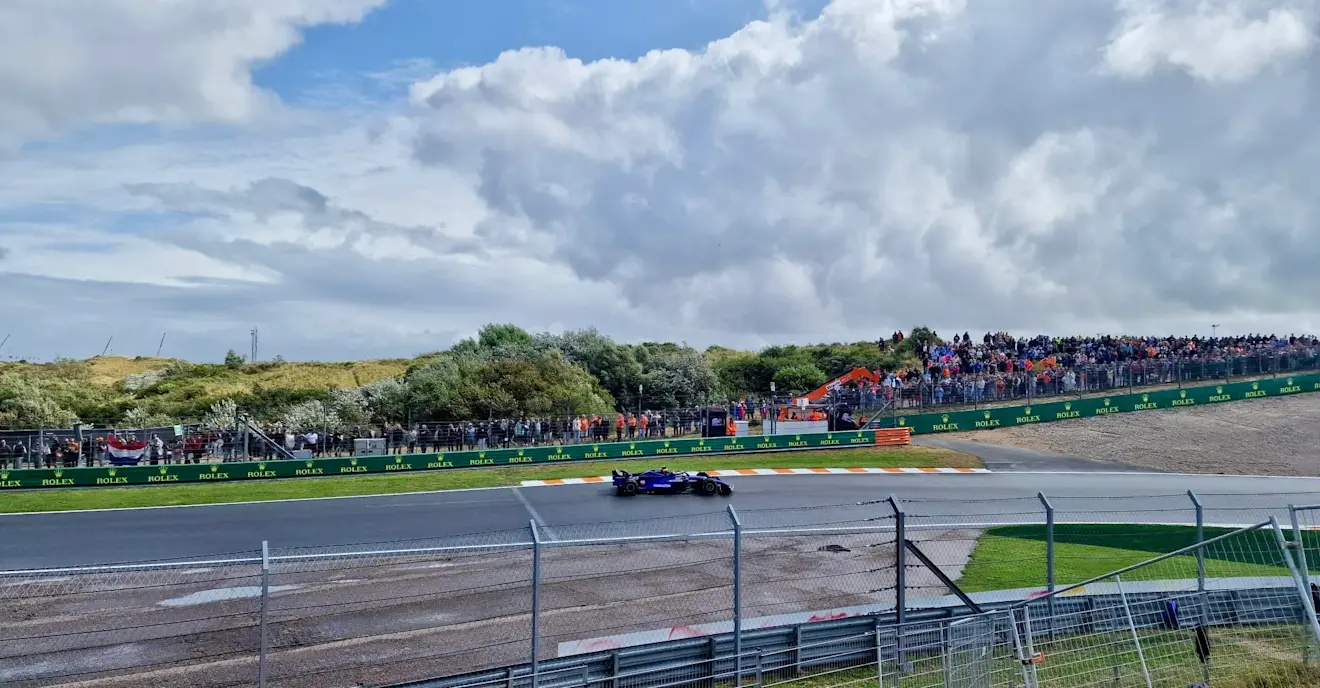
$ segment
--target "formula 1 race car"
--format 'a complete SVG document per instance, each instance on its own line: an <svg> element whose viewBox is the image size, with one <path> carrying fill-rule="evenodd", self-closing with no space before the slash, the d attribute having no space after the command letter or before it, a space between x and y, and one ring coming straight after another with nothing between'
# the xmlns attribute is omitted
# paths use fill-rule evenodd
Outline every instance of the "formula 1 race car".
<svg viewBox="0 0 1320 688"><path fill-rule="evenodd" d="M633 496L639 493L656 494L674 494L692 492L705 496L722 495L726 496L732 494L732 487L722 479L711 476L704 472L693 474L685 472L673 472L664 467L635 475L621 470L612 470L612 476L617 496Z"/></svg>

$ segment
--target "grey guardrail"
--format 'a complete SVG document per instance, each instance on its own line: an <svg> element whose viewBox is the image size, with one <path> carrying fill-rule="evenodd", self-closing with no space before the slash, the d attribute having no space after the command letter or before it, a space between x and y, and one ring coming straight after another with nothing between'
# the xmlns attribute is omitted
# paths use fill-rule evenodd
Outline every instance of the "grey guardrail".
<svg viewBox="0 0 1320 688"><path fill-rule="evenodd" d="M545 660L537 663L539 688L629 688L709 682L711 677L734 673L734 635L729 633ZM826 666L836 668L849 663L860 665L876 662L876 633L880 634L883 660L892 660L897 617L891 612L743 632L743 652L764 652L769 658L761 667L764 672L789 670L804 671ZM1141 591L1142 583L1125 583L1127 599L1140 628L1159 628L1165 602L1178 599L1180 627L1192 627L1204 608L1209 626L1242 626L1304 622L1306 612L1300 601L1281 618L1278 588L1295 589L1293 578L1219 579L1210 590ZM1083 620L1064 629L1052 628L1047 617L1032 623L1032 637L1128 630L1127 621L1117 592L1056 597L1053 618L1070 617ZM388 688L531 688L531 664L527 663L495 669L392 685ZM939 607L908 610L904 618L908 628L971 616L972 612L955 599L940 598ZM905 652L920 653L944 648L939 626L904 633ZM1005 610L1021 601L1004 600L1003 590L971 596L986 611ZM1008 633L1007 617L998 620L997 634Z"/></svg>

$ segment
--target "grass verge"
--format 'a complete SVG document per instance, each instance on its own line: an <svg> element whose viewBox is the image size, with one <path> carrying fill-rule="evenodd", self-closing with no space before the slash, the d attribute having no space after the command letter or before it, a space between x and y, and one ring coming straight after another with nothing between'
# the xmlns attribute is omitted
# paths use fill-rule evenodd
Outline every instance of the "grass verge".
<svg viewBox="0 0 1320 688"><path fill-rule="evenodd" d="M1320 669L1303 663L1302 644L1307 641L1306 630L1300 626L1218 627L1210 631L1212 658L1208 671L1214 688L1320 688ZM1040 686L1124 688L1146 688L1139 657L1129 635L1103 633L1038 643L1033 649L1042 653L1046 660L1035 668ZM1141 632L1141 642L1153 688L1181 688L1202 683L1205 668L1195 655L1191 631L1172 632ZM910 669L902 677L903 688L946 688L950 685L984 685L971 679L979 673L969 650L948 657L926 652L909 655ZM787 671L774 671L765 677L764 685L797 688L828 688L875 685L878 677L873 659L867 667L819 671L798 677ZM1021 669L1007 646L997 645L984 666L988 673L979 675L985 685L1013 686L1022 684ZM893 681L893 665L885 664L887 682ZM946 674L946 662L952 660L951 671Z"/></svg>
<svg viewBox="0 0 1320 688"><path fill-rule="evenodd" d="M41 490L0 494L0 513L20 513L50 511L207 504L398 493L517 485L526 480L607 475L611 469L646 470L665 462L672 470L704 470L746 468L867 467L980 467L980 461L970 455L937 448L911 446L905 447L843 449L684 458L651 458L635 461L583 462L538 466L449 470L378 475L164 486Z"/></svg>
<svg viewBox="0 0 1320 688"><path fill-rule="evenodd" d="M1057 525L1055 529L1055 577L1057 586L1079 583L1195 544L1195 529L1190 527L1150 525ZM1044 526L1026 525L989 528L980 537L958 583L968 592L1042 586L1046 584L1046 540ZM1207 576L1270 576L1289 575L1271 531L1267 529L1234 538L1228 543L1207 547ZM1125 574L1124 580L1144 580L1197 577L1197 568L1195 556L1180 556ZM1304 535L1307 548L1320 547L1320 533L1307 531ZM1205 528L1205 536L1209 538L1228 533L1231 529Z"/></svg>

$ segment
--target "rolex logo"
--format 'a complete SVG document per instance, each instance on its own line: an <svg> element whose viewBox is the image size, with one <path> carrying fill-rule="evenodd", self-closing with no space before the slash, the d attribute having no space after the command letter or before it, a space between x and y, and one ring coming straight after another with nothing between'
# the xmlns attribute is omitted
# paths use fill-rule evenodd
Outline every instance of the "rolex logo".
<svg viewBox="0 0 1320 688"><path fill-rule="evenodd" d="M1216 389L1216 394L1222 394L1223 392L1223 387L1221 386L1217 386Z"/></svg>
<svg viewBox="0 0 1320 688"><path fill-rule="evenodd" d="M800 435L795 435L794 440L796 441L800 441L801 437Z"/></svg>
<svg viewBox="0 0 1320 688"><path fill-rule="evenodd" d="M167 467L163 466L161 466L158 470L159 473L163 475L167 473Z"/></svg>
<svg viewBox="0 0 1320 688"><path fill-rule="evenodd" d="M522 456L524 456L525 452L524 450L520 449L517 451L517 455L521 457Z"/></svg>
<svg viewBox="0 0 1320 688"><path fill-rule="evenodd" d="M557 447L556 449L556 453L558 454L562 454L563 452L563 448L561 447Z"/></svg>
<svg viewBox="0 0 1320 688"><path fill-rule="evenodd" d="M905 426L906 424L906 419L901 417L898 421L898 425L901 426Z"/></svg>
<svg viewBox="0 0 1320 688"><path fill-rule="evenodd" d="M56 470L53 474L55 478L61 478L63 475L63 471L61 470Z"/></svg>
<svg viewBox="0 0 1320 688"><path fill-rule="evenodd" d="M1032 412L1032 411L1031 407L1025 407L1024 410L1026 416L1030 416Z"/></svg>
<svg viewBox="0 0 1320 688"><path fill-rule="evenodd" d="M593 453L599 451L599 445L597 444L593 444L592 449Z"/></svg>
<svg viewBox="0 0 1320 688"><path fill-rule="evenodd" d="M313 467L313 461L309 460L308 460L306 461L305 462L305 467L309 468Z"/></svg>
<svg viewBox="0 0 1320 688"><path fill-rule="evenodd" d="M1256 391L1259 387L1259 386L1258 382L1253 382L1252 385L1252 389Z"/></svg>
<svg viewBox="0 0 1320 688"><path fill-rule="evenodd" d="M1294 379L1290 377L1286 379L1286 385L1291 386L1293 385L1294 381Z"/></svg>
<svg viewBox="0 0 1320 688"><path fill-rule="evenodd" d="M112 468L108 470L108 475L112 477L116 476L117 472L117 470ZM214 464L211 469L214 470Z"/></svg>
<svg viewBox="0 0 1320 688"><path fill-rule="evenodd" d="M992 414L989 410L983 412L983 417L986 419L990 419Z"/></svg>
<svg viewBox="0 0 1320 688"><path fill-rule="evenodd" d="M484 459L486 456L486 452L482 451L483 452L479 452L479 458Z"/></svg>
<svg viewBox="0 0 1320 688"><path fill-rule="evenodd" d="M828 433L827 436L827 440L831 440L832 438L832 433Z"/></svg>
<svg viewBox="0 0 1320 688"><path fill-rule="evenodd" d="M1188 393L1184 390L1182 391L1180 391L1180 398L1186 398L1187 394Z"/></svg>
<svg viewBox="0 0 1320 688"><path fill-rule="evenodd" d="M946 413L945 415L942 415L942 422L944 423L948 423L949 419L949 417Z"/></svg>
<svg viewBox="0 0 1320 688"><path fill-rule="evenodd" d="M401 456L395 457L395 460L394 460L396 464L401 464L403 460Z"/></svg>
<svg viewBox="0 0 1320 688"><path fill-rule="evenodd" d="M1149 394L1142 394L1142 401L1143 403L1148 402L1149 398Z"/></svg>
<svg viewBox="0 0 1320 688"><path fill-rule="evenodd" d="M1070 402L1066 402L1065 405L1065 409L1066 411L1071 410L1071 404Z"/></svg>
<svg viewBox="0 0 1320 688"><path fill-rule="evenodd" d="M669 441L665 441L663 444L664 447L670 447L670 443Z"/></svg>
<svg viewBox="0 0 1320 688"><path fill-rule="evenodd" d="M629 449L634 449L636 448L636 444L634 443L629 443Z"/></svg>
<svg viewBox="0 0 1320 688"><path fill-rule="evenodd" d="M258 466L258 470L261 471L265 471L266 469L266 464L264 463L259 463Z"/></svg>
<svg viewBox="0 0 1320 688"><path fill-rule="evenodd" d="M1104 398L1106 399L1103 399L1103 405L1107 407L1110 406L1111 402L1112 401L1108 398Z"/></svg>
<svg viewBox="0 0 1320 688"><path fill-rule="evenodd" d="M699 446L704 446L704 439L700 439L702 440L699 440Z"/></svg>
<svg viewBox="0 0 1320 688"><path fill-rule="evenodd" d="M7 480L9 476L9 472L0 472L0 480Z"/></svg>
<svg viewBox="0 0 1320 688"><path fill-rule="evenodd" d="M358 459L354 458L350 460L350 465L353 466L357 466L358 464Z"/></svg>
<svg viewBox="0 0 1320 688"><path fill-rule="evenodd" d="M217 472L218 470L218 465L214 464L212 464L209 468L210 472ZM111 472L110 470L110 475L112 476L116 473L112 470Z"/></svg>

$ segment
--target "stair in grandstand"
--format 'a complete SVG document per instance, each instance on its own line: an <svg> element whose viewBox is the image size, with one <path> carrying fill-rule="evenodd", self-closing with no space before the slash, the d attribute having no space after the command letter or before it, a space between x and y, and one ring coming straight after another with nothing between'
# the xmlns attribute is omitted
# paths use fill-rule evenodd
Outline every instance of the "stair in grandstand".
<svg viewBox="0 0 1320 688"><path fill-rule="evenodd" d="M282 443L275 441L258 428L252 425L248 419L245 417L240 420L242 424L250 436L265 444L272 449L274 455L280 459L295 459L296 457L284 447Z"/></svg>

